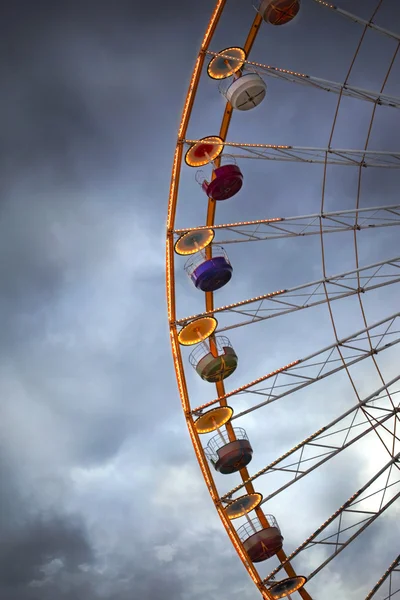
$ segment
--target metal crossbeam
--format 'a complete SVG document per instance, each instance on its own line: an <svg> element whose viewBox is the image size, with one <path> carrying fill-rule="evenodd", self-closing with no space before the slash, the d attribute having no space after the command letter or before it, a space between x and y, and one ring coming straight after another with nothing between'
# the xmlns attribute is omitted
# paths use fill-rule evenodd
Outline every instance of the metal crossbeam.
<svg viewBox="0 0 400 600"><path fill-rule="evenodd" d="M302 85L307 85L313 88L346 96L384 106L400 109L400 98L372 90L367 90L345 83L335 82L310 75L289 70L252 61L244 61L244 70L250 70L251 73L255 70L259 73L267 75L271 77ZM228 60L237 61L238 59L233 56L225 55ZM218 52L207 51L208 55L217 56Z"/></svg>
<svg viewBox="0 0 400 600"><path fill-rule="evenodd" d="M274 570L268 576L264 581L266 583L272 580L287 562L291 561L303 551L317 545L324 545L330 554L314 571L307 576L308 581L312 578L334 558L341 552L400 497L400 481L397 468L395 471L396 479L391 481L392 467L399 461L400 453L398 453L361 488L354 494L337 510ZM376 496L380 496L379 508L374 510L371 505L364 509L362 503ZM374 483L386 473L385 484L378 490L366 494ZM354 515L360 515L356 521L347 526L343 518L347 512L354 519ZM326 534L328 527L336 521L334 532ZM395 492L387 499L387 492L389 488ZM325 538L321 535L325 533Z"/></svg>
<svg viewBox="0 0 400 600"><path fill-rule="evenodd" d="M391 168L396 169L400 168L400 151L382 151L351 149L342 149L294 146L288 145L258 144L231 142L222 142L221 145L228 149L229 156L233 157L237 160L246 159L265 160L289 162L298 162L306 164L331 164L343 166L385 168ZM189 147L193 144L200 142L200 140L191 140L185 139L180 141Z"/></svg>
<svg viewBox="0 0 400 600"><path fill-rule="evenodd" d="M381 590L382 586L386 583L387 588L387 592L388 592L382 600L391 600L394 596L400 592L400 556L399 554L395 560L394 560L386 571L368 594L364 600L371 600L379 590ZM394 575L397 574L397 585L394 581Z"/></svg>
<svg viewBox="0 0 400 600"><path fill-rule="evenodd" d="M201 414L203 410L217 404L223 399L231 398L236 395L249 394L266 397L263 401L234 415L233 420L278 400L310 385L326 378L358 363L366 358L379 353L396 345L400 342L399 332L392 329L394 323L398 324L399 312L386 318L307 356L260 377L255 380L219 397L193 409L191 413L195 415ZM268 381L272 381L268 387L258 387ZM390 336L391 340L382 345Z"/></svg>
<svg viewBox="0 0 400 600"><path fill-rule="evenodd" d="M387 390L400 380L400 374L388 383L376 390L362 401L351 408L325 426L318 430L278 458L232 489L221 497L221 501L226 502L231 500L234 495L249 483L261 476L279 471L285 471L291 474L291 480L280 488L270 493L263 501L267 501L318 467L332 458L370 432L375 427L384 423L399 412L400 408L389 408L374 405L377 400L388 400ZM374 410L379 414L383 412L383 416L375 418L373 426L368 419L361 422L357 420L363 407L367 407L371 414ZM297 461L291 462L295 455L299 456ZM357 430L356 435L350 437L354 430ZM360 432L359 430L366 425L370 425ZM305 452L311 449L312 455ZM400 391L395 392L391 391L391 396ZM301 469L306 464L307 468Z"/></svg>
<svg viewBox="0 0 400 600"><path fill-rule="evenodd" d="M400 42L400 35L393 32L377 25L374 22L366 20L340 8L330 3L323 0L313 0L318 4L333 10L342 16L354 22L365 26L372 30L379 32Z"/></svg>
<svg viewBox="0 0 400 600"><path fill-rule="evenodd" d="M202 317L224 314L225 317L230 317L233 322L217 329L217 334L236 328L320 305L337 300L363 293L400 282L400 256L389 260L375 263L367 266L324 278L287 289L275 291L259 296L227 305L179 319L174 324L183 326L193 320Z"/></svg>
<svg viewBox="0 0 400 600"><path fill-rule="evenodd" d="M282 217L216 225L212 225L215 233L214 243L221 245L295 237L302 237L348 231L360 231L400 225L400 204L378 207L346 210L290 217ZM204 230L210 228L206 226L190 227L173 231L177 237L190 231Z"/></svg>

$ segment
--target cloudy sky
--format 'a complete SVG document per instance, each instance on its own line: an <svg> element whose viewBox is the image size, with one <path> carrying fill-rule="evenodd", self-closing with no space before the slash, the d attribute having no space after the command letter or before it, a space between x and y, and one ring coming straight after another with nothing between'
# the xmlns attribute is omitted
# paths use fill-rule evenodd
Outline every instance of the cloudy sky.
<svg viewBox="0 0 400 600"><path fill-rule="evenodd" d="M0 162L1 333L0 422L0 597L9 600L80 600L148 598L194 600L228 597L250 600L259 596L236 556L214 510L196 464L183 419L170 355L164 284L164 235L170 171L179 116L196 55L214 0L199 2L62 2L14 0L0 8L0 63L2 72ZM264 509L277 517L290 553L389 458L375 438L370 437L271 501ZM273 29L263 26L251 59L337 81L343 80L363 29L306 0L301 15L289 28ZM344 372L235 423L245 426L255 450L254 472L357 402L348 378ZM250 113L235 115L229 137L232 141L326 146L338 97L267 79L268 95L262 106ZM236 272L232 282L216 296L219 305L321 278L321 248L318 236L314 237L226 247ZM232 389L335 341L326 307L237 330L228 334L242 362L227 389ZM245 161L245 189L218 210L218 222L307 214L320 211L322 167ZM397 554L396 505L386 516L313 581L310 591L320 598L362 598ZM351 76L353 85L379 90L397 44L370 31ZM333 146L364 148L372 105L344 98ZM217 133L224 105L215 82L203 80L188 134L194 138ZM230 0L211 50L243 43L255 13L250 1ZM370 170L363 179L361 206L379 206L398 203L398 171ZM183 168L177 226L203 225L207 201L189 168ZM358 170L333 167L328 170L326 210L355 207ZM360 234L360 265L399 256L397 227ZM396 109L378 107L369 147L397 150L400 128ZM356 268L352 233L333 235L325 245L329 274ZM385 318L398 310L396 285L373 292L365 301L368 323ZM185 277L182 262L176 261L179 317L201 310L204 300ZM362 328L359 306L354 298L334 308L340 337ZM353 371L362 398L380 386L375 369L366 360ZM215 391L187 368L193 406L213 399ZM399 30L399 12L393 14L394 1L384 0L376 21L384 27ZM386 380L398 374L397 346L383 353L379 363ZM369 18L376 1L348 0L342 7ZM400 95L398 58L387 82L386 93ZM319 556L296 563L307 574L318 564ZM238 479L218 479L222 492L232 488ZM273 485L261 479L256 488L268 495Z"/></svg>

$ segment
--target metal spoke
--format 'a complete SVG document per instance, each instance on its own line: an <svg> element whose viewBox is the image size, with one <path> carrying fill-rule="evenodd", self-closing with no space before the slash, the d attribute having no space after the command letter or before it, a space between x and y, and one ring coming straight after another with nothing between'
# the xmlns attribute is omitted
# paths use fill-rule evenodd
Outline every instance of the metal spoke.
<svg viewBox="0 0 400 600"><path fill-rule="evenodd" d="M398 41L400 41L400 35L393 32L377 25L371 20L368 21L351 13L340 8L324 0L313 0L318 4L333 10L342 16L356 23L358 23L370 29L381 33Z"/></svg>
<svg viewBox="0 0 400 600"><path fill-rule="evenodd" d="M303 358L297 360L258 378L251 382L193 409L192 414L200 414L204 409L236 395L251 394L266 397L263 401L232 416L233 420L278 400L292 393L308 386L353 365L370 356L375 355L398 344L400 340L399 331L392 330L393 325L398 323L399 312L371 325ZM385 330L385 337L391 336L391 340L381 346L381 337ZM268 388L258 386L272 379L272 383ZM375 345L370 346L370 341L379 342L380 348ZM345 361L341 360L344 353Z"/></svg>
<svg viewBox="0 0 400 600"><path fill-rule="evenodd" d="M286 484L268 495L263 501L267 501L318 467L332 458L370 432L372 428L382 424L400 412L400 407L382 406L382 402L388 399L387 390L400 380L400 374L388 383L376 390L371 394L325 426L318 430L268 465L232 489L221 497L222 501L232 500L232 496L248 484L261 476L278 472L289 472L292 476L291 480ZM370 412L384 413L375 419L374 425L370 425L368 419L360 422L358 418L363 408L368 406ZM395 392L391 391L391 396L400 393L400 389ZM355 433L354 437L350 437L351 433ZM294 461L296 454L299 459ZM374 405L378 400L379 406ZM306 465L306 470L301 468Z"/></svg>
<svg viewBox="0 0 400 600"><path fill-rule="evenodd" d="M400 556L399 554L389 567L376 584L368 594L364 600L371 600L379 590L381 590L382 586L386 583L387 594L381 600L391 600L394 596L400 592ZM394 575L397 575L395 583L394 579Z"/></svg>
<svg viewBox="0 0 400 600"><path fill-rule="evenodd" d="M256 62L252 61L245 61L244 66L250 67L250 71L255 70L260 73L289 82L303 85L307 85L313 88L346 96L384 106L395 108L400 108L400 98L381 93L377 91L368 90L347 84L341 83L323 79L318 77ZM226 58L236 62L239 59L225 54ZM218 54L217 52L208 51L207 54L214 56Z"/></svg>
<svg viewBox="0 0 400 600"><path fill-rule="evenodd" d="M297 548L287 557L286 561L291 561L301 552L317 545L324 545L332 553L307 577L308 581L313 577L334 558L341 552L386 510L400 497L400 480L398 476L398 469L394 470L397 478L392 482L387 475L384 485L379 489L371 493L366 493L375 482L389 471L391 476L393 466L398 462L400 453L398 453L360 489L354 494ZM381 499L378 509L366 508L362 503L379 495ZM358 521L347 526L343 518L346 514L361 515ZM269 582L285 566L285 560L273 570L264 581ZM387 490L395 488L392 496L387 499ZM327 528L336 521L338 523L326 533ZM321 535L325 533L325 538Z"/></svg>
<svg viewBox="0 0 400 600"><path fill-rule="evenodd" d="M262 321L305 309L321 305L329 301L333 301L363 293L400 282L400 256L392 259L324 278L287 289L275 291L259 296L227 305L179 319L175 324L182 326L197 318L216 315L221 313L234 319L234 323L218 328L218 333L253 323Z"/></svg>
<svg viewBox="0 0 400 600"><path fill-rule="evenodd" d="M215 237L214 243L222 245L247 242L296 237L306 237L312 235L317 235L349 231L373 229L400 225L400 204L380 207L346 210L290 217L282 217L226 224L214 225ZM173 232L178 236L190 231L205 230L208 226L197 226L195 227L177 229Z"/></svg>
<svg viewBox="0 0 400 600"><path fill-rule="evenodd" d="M304 147L287 145L257 144L234 142L222 142L222 146L229 149L229 155L237 160L245 159L266 160L289 162L300 162L306 164L334 164L342 166L365 167L396 168L400 168L400 151L382 151L351 149L341 149L310 147ZM201 141L199 140L190 140L186 139L180 141L190 146Z"/></svg>

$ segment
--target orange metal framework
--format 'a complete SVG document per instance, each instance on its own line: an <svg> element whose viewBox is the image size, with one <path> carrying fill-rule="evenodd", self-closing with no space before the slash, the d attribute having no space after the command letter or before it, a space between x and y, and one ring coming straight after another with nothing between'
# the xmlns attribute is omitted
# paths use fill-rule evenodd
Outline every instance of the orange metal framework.
<svg viewBox="0 0 400 600"><path fill-rule="evenodd" d="M216 4L207 27L193 71L182 113L173 163L169 195L167 222L166 267L167 304L171 346L179 393L189 432L199 465L211 496L222 522L243 564L264 598L272 599L271 595L265 587L257 570L249 558L231 522L226 516L213 479L210 468L194 425L185 378L176 325L175 285L174 266L174 226L183 153L183 142L185 138L207 50L226 4L226 0L218 0ZM258 13L252 24L243 48L248 56L254 43L262 21L261 17ZM232 115L232 106L227 102L222 120L219 135L225 141ZM295 572L287 558L285 553L282 549L277 555L288 576L296 576ZM212 227L214 223L216 203L209 198L207 213L206 225ZM216 387L221 406L227 405L226 394L223 382L217 382ZM208 291L205 295L206 312L212 313L214 308L213 293ZM262 525L268 527L268 522L262 508L258 506L256 513ZM304 600L311 600L310 596L303 586L298 592ZM236 439L232 426L229 422L226 426L230 440ZM249 473L245 467L240 472L243 482L249 480ZM253 493L254 489L251 482L245 484L246 493ZM220 165L220 159L216 159L216 166Z"/></svg>

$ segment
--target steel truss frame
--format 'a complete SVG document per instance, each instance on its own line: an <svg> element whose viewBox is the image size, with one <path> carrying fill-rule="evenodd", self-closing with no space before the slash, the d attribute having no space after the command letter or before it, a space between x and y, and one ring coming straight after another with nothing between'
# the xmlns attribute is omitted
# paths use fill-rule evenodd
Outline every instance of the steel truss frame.
<svg viewBox="0 0 400 600"><path fill-rule="evenodd" d="M226 141L219 144L225 148L229 148L228 152L235 160L248 159L290 162L297 162L307 164L316 164L361 167L370 167L396 169L400 169L400 151L380 151L372 150L308 147L285 145L243 143ZM184 139L180 141L188 147L202 140L196 139Z"/></svg>
<svg viewBox="0 0 400 600"><path fill-rule="evenodd" d="M394 596L400 592L400 556L399 554L386 571L368 594L364 600L371 600L379 590L381 590L384 585L387 590L387 595L381 600L391 600ZM397 582L394 582L394 577L397 573Z"/></svg>
<svg viewBox="0 0 400 600"><path fill-rule="evenodd" d="M210 311L206 311L176 320L176 324L182 326L197 318L222 314L242 320L218 328L217 333L225 332L229 330L320 305L337 300L363 293L400 282L400 256L386 261L377 262L367 266L355 269L283 290L276 291L221 307L217 307ZM255 308L251 307L255 304Z"/></svg>
<svg viewBox="0 0 400 600"><path fill-rule="evenodd" d="M373 356L396 345L400 342L400 330L392 330L393 325L400 316L400 311L390 316L348 336L303 358L298 359L276 370L262 376L251 382L193 409L190 414L199 415L207 408L236 395L248 394L255 395L258 399L261 395L267 398L263 401L232 416L233 420L278 400L294 392L302 389L333 374L358 363L368 357ZM382 341L390 336L398 336L382 345ZM258 387L269 380L273 380L268 387ZM375 342L371 347L370 340ZM345 363L341 360L344 354ZM372 330L376 331L371 335Z"/></svg>
<svg viewBox="0 0 400 600"><path fill-rule="evenodd" d="M255 70L260 73L292 83L303 85L307 85L320 90L334 93L360 100L371 102L378 105L400 109L400 98L381 93L376 91L368 90L347 84L343 84L306 74L296 72L286 69L247 60L243 62L245 69ZM226 58L234 62L238 62L238 58L224 54ZM219 53L208 50L205 54L216 57Z"/></svg>
<svg viewBox="0 0 400 600"><path fill-rule="evenodd" d="M281 492L353 444L379 426L381 426L400 412L400 407L390 402L387 391L400 380L400 374L389 382L381 387L323 427L319 429L282 455L222 496L220 501L227 502L232 500L233 495L245 487L247 483L253 482L261 476L278 472L284 472L290 475L290 480L279 488L273 491L264 498L262 502L267 502ZM371 417L360 422L359 418L365 410ZM400 389L390 392L391 398L400 393ZM396 440L400 442L400 438L395 435Z"/></svg>
<svg viewBox="0 0 400 600"><path fill-rule="evenodd" d="M368 21L340 8L337 6L323 0L313 0L318 4L325 7L331 9L341 16L345 17L355 23L362 24L365 28L376 31L394 39L400 42L400 35L393 32L385 28L381 27L376 24L371 20Z"/></svg>
<svg viewBox="0 0 400 600"><path fill-rule="evenodd" d="M317 545L323 545L333 549L332 553L307 576L308 580L312 579L315 575L340 553L400 497L400 485L397 492L390 498L385 500L388 489L400 484L399 466L400 452L390 459L386 465L382 468L362 487L354 494L337 510L294 551L287 557L286 561L291 561L303 551ZM379 508L374 510L354 507L371 498L380 494ZM378 490L365 494L380 477L388 471L384 486ZM346 513L362 515L358 521L349 526L343 524L343 518ZM284 566L285 562L281 563L263 581L268 584ZM324 537L320 536L336 520L335 530ZM396 471L397 477L395 481L390 481L394 464L398 467ZM345 541L340 540L350 531L356 529Z"/></svg>
<svg viewBox="0 0 400 600"><path fill-rule="evenodd" d="M400 225L400 204L386 206L345 210L300 216L282 217L226 224L212 225L215 233L215 244L223 245L295 237L303 237L349 231L358 231L375 229ZM208 226L198 226L196 227L176 229L174 233L177 237L188 232L206 230ZM225 238L219 239L223 235L230 236Z"/></svg>
<svg viewBox="0 0 400 600"><path fill-rule="evenodd" d="M242 393L263 394L267 397L266 404L349 366L365 358L397 344L400 339L394 339L383 345L383 340L400 332L390 330L400 313L392 316L332 345L304 359L297 360L226 395L223 384L217 385L218 399L199 408L198 413L206 406L218 402L224 403L229 396ZM182 115L172 171L167 226L167 292L172 352L183 406L196 454L211 495L215 501L215 485L204 460L193 427L193 417L197 409L190 411L180 350L177 341L177 322L175 312L173 236L179 232L174 226L180 170L185 142L191 144L194 140L186 140L186 132L205 56L216 25L224 7L225 0L218 0L204 38L194 69ZM312 148L264 144L242 144L224 141L223 145L243 154L234 154L239 158L247 158L321 164L342 166L400 168L400 152L383 152L367 150L346 150L327 148ZM266 240L273 227L279 237L320 234L351 229L356 232L373 225L369 222L362 225L358 222L359 210L352 227L347 221L335 224L332 217L332 227L324 227L321 220L327 215L314 216L321 221L319 231L309 232L312 224L302 230L300 221L289 223L283 218L255 222L214 226L215 208L209 201L206 226L236 234L236 227L242 228L237 234L252 242L254 238L243 227L257 225L268 230ZM299 74L276 70L267 67L275 77L284 76L287 80L302 83L307 79L308 84L325 90L329 87L340 96L347 95L369 101L375 106L379 103L399 108L399 100L380 92L367 92L361 89ZM369 511L368 516L362 520L356 533L347 541L338 540L346 531L339 522L334 545L336 549L328 562L385 510L400 493L373 514ZM234 529L227 526L225 519L220 516L237 551L250 575L265 598L271 598L268 589L263 587L256 571L248 561L234 534ZM396 40L400 37L374 24L372 20L366 21L321 0L314 1L357 23L365 25L360 44L367 29L374 29ZM346 512L350 513L360 490L327 521L305 543L309 547L318 543L330 544L329 538L317 539L318 535L332 522ZM258 14L253 23L244 46L246 53L250 51L262 21ZM228 103L225 110L220 129L220 137L226 141L232 111ZM272 394L275 389L288 387L280 383L280 379L287 375L303 382L300 386L293 386L291 390ZM283 550L279 556L281 567L290 575L295 574L289 562L293 555L284 558ZM389 408L383 416L371 418L380 426L398 413ZM362 401L358 407L365 415L377 407ZM206 312L213 312L213 294L206 294ZM274 378L272 386L266 390L254 388L263 381ZM298 373L303 367L317 370L317 376ZM311 600L308 592L303 587L298 593L306 600ZM379 587L391 576L385 574L378 583ZM389 569L390 573L396 573L398 560ZM259 405L234 416L236 418L259 407ZM325 562L309 576L313 577L327 563ZM369 331L375 328L384 328L371 336ZM388 219L386 223L380 223L375 226L392 226ZM330 367L339 360L343 363L337 368ZM220 502L216 502L217 511L222 515ZM386 467L391 464L398 460L397 454ZM339 449L337 445L331 447L332 453ZM367 431L372 431L371 420L367 417L370 426ZM238 239L223 243L238 243ZM336 359L331 357L336 353L340 356ZM256 508L257 516L263 512ZM295 225L301 229L296 232ZM371 485L372 479L364 489ZM387 397L392 401L388 392Z"/></svg>

